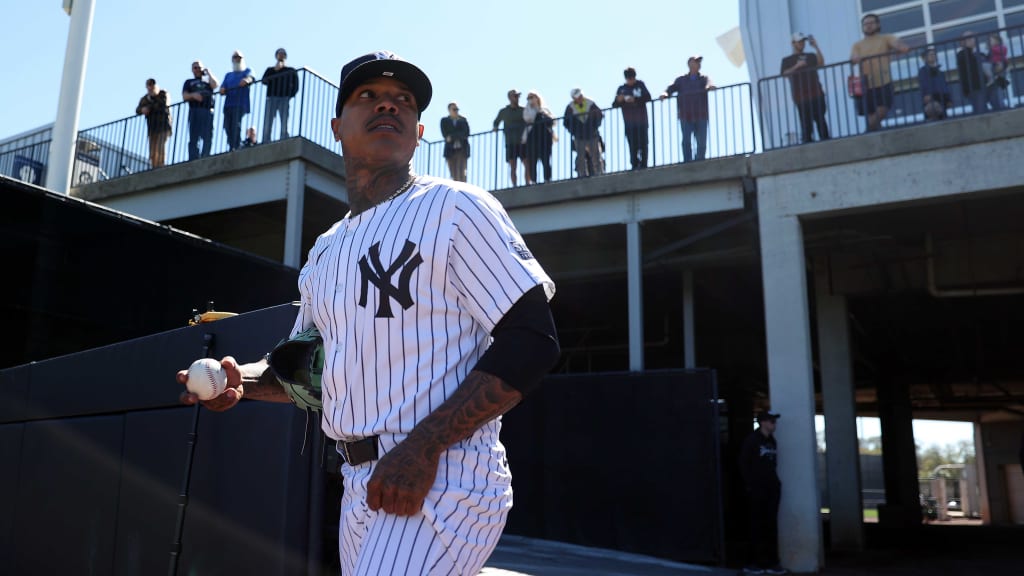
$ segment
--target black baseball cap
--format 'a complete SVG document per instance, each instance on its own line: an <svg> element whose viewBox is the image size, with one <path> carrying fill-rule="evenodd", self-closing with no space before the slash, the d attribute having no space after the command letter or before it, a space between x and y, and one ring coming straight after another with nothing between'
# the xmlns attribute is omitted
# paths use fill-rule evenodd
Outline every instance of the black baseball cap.
<svg viewBox="0 0 1024 576"><path fill-rule="evenodd" d="M768 420L774 421L780 418L780 414L769 411L762 411L757 414L757 421L760 422Z"/></svg>
<svg viewBox="0 0 1024 576"><path fill-rule="evenodd" d="M420 114L428 107L432 96L432 86L430 80L422 70L389 51L378 51L355 58L341 69L339 94L336 106L336 117L340 117L344 104L358 86L374 77L389 77L404 83L413 94Z"/></svg>

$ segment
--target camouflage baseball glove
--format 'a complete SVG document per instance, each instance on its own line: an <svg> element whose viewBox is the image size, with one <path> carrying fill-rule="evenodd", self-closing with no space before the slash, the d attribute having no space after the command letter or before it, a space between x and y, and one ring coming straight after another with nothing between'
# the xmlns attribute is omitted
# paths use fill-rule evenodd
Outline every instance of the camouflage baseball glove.
<svg viewBox="0 0 1024 576"><path fill-rule="evenodd" d="M321 382L324 363L323 341L317 328L313 327L279 343L268 356L268 363L275 376L295 405L304 410L312 410L318 412L322 411Z"/></svg>

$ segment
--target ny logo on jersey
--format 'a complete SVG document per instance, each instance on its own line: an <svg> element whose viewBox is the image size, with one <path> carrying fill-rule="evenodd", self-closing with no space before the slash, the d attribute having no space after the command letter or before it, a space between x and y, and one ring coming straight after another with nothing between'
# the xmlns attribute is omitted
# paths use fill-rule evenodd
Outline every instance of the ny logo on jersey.
<svg viewBox="0 0 1024 576"><path fill-rule="evenodd" d="M382 264L380 258L380 242L373 244L368 250L369 262L366 255L359 260L359 266L362 278L360 298L358 304L365 308L367 299L368 283L372 283L379 291L380 296L375 318L393 318L390 299L394 298L405 310L414 304L410 289L410 282L412 274L423 261L420 253L412 254L416 249L416 244L406 239L402 252L386 269ZM397 287L391 284L391 277L401 267Z"/></svg>

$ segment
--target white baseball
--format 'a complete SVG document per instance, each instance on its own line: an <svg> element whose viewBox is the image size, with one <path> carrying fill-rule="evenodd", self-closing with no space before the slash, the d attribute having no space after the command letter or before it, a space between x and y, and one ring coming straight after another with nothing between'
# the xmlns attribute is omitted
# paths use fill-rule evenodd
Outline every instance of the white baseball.
<svg viewBox="0 0 1024 576"><path fill-rule="evenodd" d="M190 367L188 373L188 378L186 386L188 391L194 394L201 400L210 400L222 394L226 388L226 373L219 361L209 358L204 358L195 361Z"/></svg>

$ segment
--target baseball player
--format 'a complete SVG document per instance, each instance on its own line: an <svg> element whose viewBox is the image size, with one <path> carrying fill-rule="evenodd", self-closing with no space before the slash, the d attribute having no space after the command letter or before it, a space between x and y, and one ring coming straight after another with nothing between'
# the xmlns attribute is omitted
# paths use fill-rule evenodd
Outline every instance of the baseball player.
<svg viewBox="0 0 1024 576"><path fill-rule="evenodd" d="M332 129L342 145L351 211L317 240L299 276L301 304L292 335L316 327L323 337L322 428L336 442L344 463L339 546L343 574L477 574L496 545L512 503L509 471L499 435L501 415L519 402L557 361L560 351L548 303L555 285L534 258L498 200L483 190L463 183L411 174L410 162L424 128L418 121L433 94L430 81L419 68L387 51L358 57L344 66ZM229 408L245 397L287 402L287 397L264 362L240 366L228 356L221 361L228 375L229 390L204 405L217 411ZM198 399L185 392L182 402L193 403Z"/></svg>

